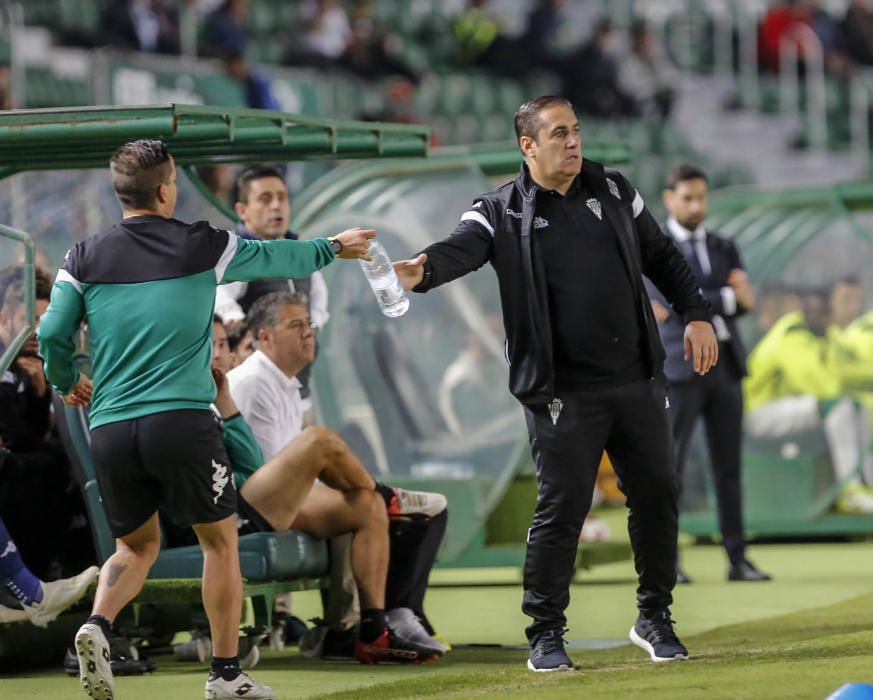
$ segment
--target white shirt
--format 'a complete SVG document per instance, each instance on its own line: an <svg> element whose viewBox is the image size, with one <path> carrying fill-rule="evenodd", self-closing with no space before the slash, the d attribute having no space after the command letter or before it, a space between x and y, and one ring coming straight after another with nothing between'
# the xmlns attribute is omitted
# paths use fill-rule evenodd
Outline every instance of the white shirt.
<svg viewBox="0 0 873 700"><path fill-rule="evenodd" d="M693 232L680 224L671 216L667 222L669 231L675 240L680 244L692 240L701 268L706 275L711 274L711 266L706 243L706 231L701 223ZM737 304L734 290L729 286L724 286L719 289L725 313L729 315L736 313ZM721 316L713 314L713 324L718 340L723 341L728 340L731 335L724 320Z"/></svg>
<svg viewBox="0 0 873 700"><path fill-rule="evenodd" d="M304 402L300 395L300 382L294 377L289 378L270 358L258 349L240 365L227 374L230 392L242 415L251 428L255 438L263 453L265 460L269 460L301 432L305 409Z"/></svg>
<svg viewBox="0 0 873 700"><path fill-rule="evenodd" d="M217 287L216 296L215 311L225 323L245 319L245 314L237 301L246 294L248 282L231 282ZM326 283L321 272L317 271L311 275L311 286L309 294L310 317L313 323L319 328L323 328L329 319L328 304L328 291ZM288 279L288 285L291 292L295 291L293 280Z"/></svg>

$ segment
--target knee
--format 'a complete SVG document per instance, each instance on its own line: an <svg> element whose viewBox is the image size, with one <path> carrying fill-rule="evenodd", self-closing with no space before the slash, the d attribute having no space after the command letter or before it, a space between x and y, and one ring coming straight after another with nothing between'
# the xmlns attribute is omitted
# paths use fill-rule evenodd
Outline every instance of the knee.
<svg viewBox="0 0 873 700"><path fill-rule="evenodd" d="M301 434L306 441L307 447L314 459L312 461L323 468L335 463L344 445L343 441L337 433L330 429L322 426L308 426Z"/></svg>
<svg viewBox="0 0 873 700"><path fill-rule="evenodd" d="M160 541L151 541L139 543L133 546L127 545L124 546L131 552L150 567L155 563L160 551Z"/></svg>
<svg viewBox="0 0 873 700"><path fill-rule="evenodd" d="M387 527L388 522L388 518L384 500L378 492L364 489L358 489L350 493L351 503L353 508L362 518L366 523Z"/></svg>

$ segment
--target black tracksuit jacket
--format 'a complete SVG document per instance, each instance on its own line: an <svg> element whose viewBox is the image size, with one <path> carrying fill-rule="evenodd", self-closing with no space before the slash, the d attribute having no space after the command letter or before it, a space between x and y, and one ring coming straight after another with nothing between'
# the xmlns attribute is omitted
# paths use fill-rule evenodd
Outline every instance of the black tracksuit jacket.
<svg viewBox="0 0 873 700"><path fill-rule="evenodd" d="M541 189L532 179L524 163L515 180L477 199L450 236L427 247L424 280L412 290L423 293L490 263L497 273L506 335L506 352L510 367L510 391L523 404L549 403L555 396L552 336L545 273L541 258L533 254L531 237L536 235L537 195ZM603 213L617 234L621 253L637 302L637 318L646 340L644 361L651 377L661 377L665 355L643 280L643 274L652 281L684 321L711 321L710 305L701 296L692 271L670 237L663 233L636 190L620 173L585 159L580 175L583 185L599 199Z"/></svg>

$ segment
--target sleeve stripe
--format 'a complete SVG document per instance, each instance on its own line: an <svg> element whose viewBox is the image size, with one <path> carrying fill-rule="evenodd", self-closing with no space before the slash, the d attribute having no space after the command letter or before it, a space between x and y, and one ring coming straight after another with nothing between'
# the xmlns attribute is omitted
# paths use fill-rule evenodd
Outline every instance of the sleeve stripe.
<svg viewBox="0 0 873 700"><path fill-rule="evenodd" d="M238 245L238 238L234 233L227 231L228 241L224 251L218 261L215 267L216 279L217 283L221 283L226 270L236 253Z"/></svg>
<svg viewBox="0 0 873 700"><path fill-rule="evenodd" d="M494 230L492 226L481 213L474 211L466 211L461 217L461 221L465 221L469 220L474 221L482 225L489 233L493 238L494 234Z"/></svg>
<svg viewBox="0 0 873 700"><path fill-rule="evenodd" d="M639 192L635 190L635 195L634 199L632 203L633 215L636 219L642 212L645 206L644 201Z"/></svg>
<svg viewBox="0 0 873 700"><path fill-rule="evenodd" d="M75 278L65 269L61 268L58 272L56 279L56 282L66 282L72 285L76 290L80 294L82 294L82 289L80 281Z"/></svg>

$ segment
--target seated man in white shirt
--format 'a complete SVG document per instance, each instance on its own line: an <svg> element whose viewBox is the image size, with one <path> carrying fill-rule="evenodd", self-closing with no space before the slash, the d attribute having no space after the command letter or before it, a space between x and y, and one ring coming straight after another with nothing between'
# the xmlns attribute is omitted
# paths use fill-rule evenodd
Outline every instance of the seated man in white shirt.
<svg viewBox="0 0 873 700"><path fill-rule="evenodd" d="M283 291L268 295L254 305L249 320L260 349L222 380L222 374L229 363L224 328L219 322L214 324L213 368L219 390L215 405L225 422L225 435L247 423L266 460L264 465L236 457L232 444L227 446L239 490L239 514L246 523L240 532L297 529L325 539L352 532L351 565L361 602L360 636L354 657L363 662L396 661L426 662L437 659L446 648L430 636L411 608L392 608L385 612L385 593L389 559L388 515L415 515L426 518L440 515L447 509L444 496L389 488L373 479L337 433L321 427L302 428L304 411L295 372L313 360L314 334L307 310L300 296Z"/></svg>

